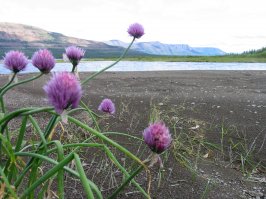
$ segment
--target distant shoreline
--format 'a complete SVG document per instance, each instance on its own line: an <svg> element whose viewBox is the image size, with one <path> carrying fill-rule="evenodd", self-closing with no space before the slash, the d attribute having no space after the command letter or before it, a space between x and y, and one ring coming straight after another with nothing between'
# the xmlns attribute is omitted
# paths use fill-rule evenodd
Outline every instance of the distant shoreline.
<svg viewBox="0 0 266 199"><path fill-rule="evenodd" d="M127 57L123 58L123 61L141 61L146 62L144 61L155 62L205 62L226 63L266 63L266 57L262 57L242 56L234 56L229 55L227 56L153 56L133 57ZM84 61L113 61L117 59L117 57L109 57L105 58L85 58ZM59 63L64 61L61 59L57 60Z"/></svg>

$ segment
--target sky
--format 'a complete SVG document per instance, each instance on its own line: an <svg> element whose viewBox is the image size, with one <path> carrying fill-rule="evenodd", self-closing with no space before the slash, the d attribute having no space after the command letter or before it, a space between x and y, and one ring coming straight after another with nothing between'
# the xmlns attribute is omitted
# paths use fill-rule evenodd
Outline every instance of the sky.
<svg viewBox="0 0 266 199"><path fill-rule="evenodd" d="M130 42L131 40L127 33L127 29L130 24L137 22L143 25L145 30L145 35L139 40L140 42L151 41L159 41L163 43L176 44L187 44L193 47L216 47L227 52L241 52L253 49L258 49L266 46L266 0L46 0L42 1L38 0L0 0L0 22L7 22L18 23L35 26L46 30L80 38L98 41L105 41L113 39L117 39L126 42Z"/></svg>

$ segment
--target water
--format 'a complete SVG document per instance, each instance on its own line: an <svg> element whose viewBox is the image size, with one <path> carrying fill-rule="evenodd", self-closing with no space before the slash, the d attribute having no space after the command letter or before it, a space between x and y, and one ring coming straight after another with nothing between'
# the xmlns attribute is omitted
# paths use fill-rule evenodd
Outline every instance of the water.
<svg viewBox="0 0 266 199"><path fill-rule="evenodd" d="M266 63L229 63L195 62L152 62L130 61L122 61L108 70L109 71L122 71L126 72L133 71L164 71L185 70L266 70ZM78 70L81 72L98 71L102 69L112 63L112 61L93 61L91 62L81 62L78 66ZM69 63L57 63L53 71L69 71L72 69L72 65ZM38 72L38 69L29 64L26 70L22 73ZM9 70L3 67L3 64L0 64L0 74L9 74L10 72Z"/></svg>

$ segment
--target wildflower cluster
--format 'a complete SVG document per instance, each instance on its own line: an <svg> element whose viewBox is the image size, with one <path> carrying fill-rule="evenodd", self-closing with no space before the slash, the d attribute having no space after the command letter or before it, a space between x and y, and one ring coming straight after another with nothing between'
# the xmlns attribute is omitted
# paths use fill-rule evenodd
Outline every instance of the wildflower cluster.
<svg viewBox="0 0 266 199"><path fill-rule="evenodd" d="M65 49L64 59L68 60L73 66L71 71L59 72L52 73L50 80L43 87L49 103L53 107L39 107L35 108L31 107L19 109L12 112L7 112L6 109L3 96L9 90L18 85L35 80L45 74L49 74L54 68L56 64L55 59L51 52L47 49L42 49L35 52L30 61L21 51L11 51L6 53L3 59L4 66L12 72L12 77L9 82L0 88L0 155L1 159L0 165L0 197L7 198L34 198L36 194L35 190L40 190L37 197L42 198L47 190L48 184L56 174L57 180L58 193L59 198L63 198L64 194L64 171L80 179L88 198L94 198L94 194L98 198L102 198L100 189L91 181L87 178L80 159L77 153L78 149L82 147L100 147L122 172L139 190L146 197L150 197L133 178L141 169L137 170L138 172L128 172L119 162L109 148L110 146L115 148L136 162L140 164L140 168L144 168L141 160L119 144L105 135L99 128L95 129L80 121L74 118L70 113L77 111L84 111L89 114L97 127L98 127L97 119L98 115L87 107L84 102L80 103L82 99L82 85L114 65L113 64L94 74L81 81L75 72L81 60L85 55L85 50L76 46L70 46ZM159 154L163 152L170 146L171 140L171 136L168 129L163 122L158 122L149 125L143 132L144 140L153 153ZM60 140L53 140L51 135L55 130L61 118L64 123L70 122L101 140L98 144L93 139L86 140L80 143L73 143L65 146ZM25 69L30 62L40 71L40 75L18 82L14 82L14 79L19 72ZM136 23L127 28L129 35L133 37L133 41L125 51L124 56L134 41L144 35L144 29L140 24ZM116 111L115 105L110 98L105 98L99 105L98 110L104 113L114 115ZM8 128L9 122L16 118L21 118L20 128L18 129L19 135L11 142ZM39 134L40 140L33 144L24 137L29 122L34 127ZM43 112L47 113L51 118L44 130L33 116ZM48 172L44 172L39 179L40 171L44 161L54 165ZM74 160L77 170L75 171L67 165ZM110 197L114 198L122 189L119 186ZM65 155L65 148L74 148L71 153ZM27 181L28 185L21 185L24 180ZM51 157L58 157L58 160L51 159ZM123 181L121 187L125 187Z"/></svg>

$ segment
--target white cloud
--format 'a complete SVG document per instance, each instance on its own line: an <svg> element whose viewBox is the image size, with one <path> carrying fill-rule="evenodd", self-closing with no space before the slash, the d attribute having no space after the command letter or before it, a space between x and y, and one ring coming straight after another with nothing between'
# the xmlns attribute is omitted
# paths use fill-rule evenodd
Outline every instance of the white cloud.
<svg viewBox="0 0 266 199"><path fill-rule="evenodd" d="M2 0L0 10L1 16L0 20L3 21L27 24L72 36L101 41L101 40L118 39L126 41L130 40L126 32L128 25L134 22L139 22L144 25L146 34L140 41L152 41L156 40L167 43L186 43L192 46L211 46L218 47L228 52L237 52L256 48L260 48L266 45L266 33L265 22L266 16L265 7L265 0L191 0L111 0L56 0L37 1L31 0ZM263 37L257 37L258 34Z"/></svg>

